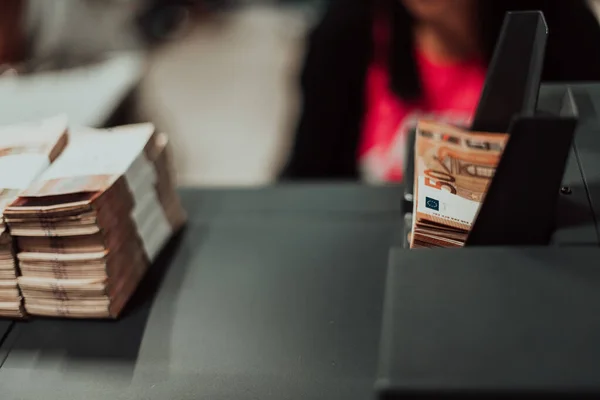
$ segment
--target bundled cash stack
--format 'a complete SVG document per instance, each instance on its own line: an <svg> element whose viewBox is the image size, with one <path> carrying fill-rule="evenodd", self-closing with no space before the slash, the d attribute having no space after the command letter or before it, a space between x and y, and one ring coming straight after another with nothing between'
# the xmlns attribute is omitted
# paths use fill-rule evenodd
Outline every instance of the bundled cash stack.
<svg viewBox="0 0 600 400"><path fill-rule="evenodd" d="M0 211L17 198L20 192L24 189L50 165L62 152L68 142L67 121L66 117L57 117L40 122L17 125L0 128ZM19 318L25 316L20 293L17 282L18 273L13 250L13 241L0 212L0 317L8 317Z"/></svg>
<svg viewBox="0 0 600 400"><path fill-rule="evenodd" d="M57 160L5 210L5 219L16 241L21 275L18 279L27 312L36 315L82 318L117 318L148 268L166 242L185 223L185 215L174 187L167 136L155 133L152 124L140 124L103 131L88 130L72 134L69 145Z"/></svg>
<svg viewBox="0 0 600 400"><path fill-rule="evenodd" d="M410 237L410 248L463 247L480 208L497 167L508 139L508 135L492 133L475 133L445 124L422 121L418 124L415 148L415 195L413 205L413 219Z"/></svg>

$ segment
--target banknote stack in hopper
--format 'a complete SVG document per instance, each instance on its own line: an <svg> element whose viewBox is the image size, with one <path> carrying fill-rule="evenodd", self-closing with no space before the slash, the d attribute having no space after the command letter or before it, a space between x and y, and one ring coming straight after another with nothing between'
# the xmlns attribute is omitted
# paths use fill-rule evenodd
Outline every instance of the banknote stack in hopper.
<svg viewBox="0 0 600 400"><path fill-rule="evenodd" d="M21 274L18 280L27 312L36 315L82 318L117 318L135 290L147 269L171 235L183 225L185 216L173 183L167 137L163 134L155 134L152 124L140 124L100 131L88 130L71 135L69 145L58 159L16 200L5 209L5 218L16 241Z"/></svg>
<svg viewBox="0 0 600 400"><path fill-rule="evenodd" d="M410 248L463 247L465 243L501 157L508 138L506 134L471 132L445 124L422 121L418 124L415 151L415 196L413 204L413 219L410 240Z"/></svg>
<svg viewBox="0 0 600 400"><path fill-rule="evenodd" d="M66 146L68 140L67 125L67 119L60 116L39 122L15 125L0 128L0 317L9 317L18 318L24 316L21 296L17 283L17 268L14 256L12 239L1 214L5 207L17 198L20 192L24 189L58 157Z"/></svg>

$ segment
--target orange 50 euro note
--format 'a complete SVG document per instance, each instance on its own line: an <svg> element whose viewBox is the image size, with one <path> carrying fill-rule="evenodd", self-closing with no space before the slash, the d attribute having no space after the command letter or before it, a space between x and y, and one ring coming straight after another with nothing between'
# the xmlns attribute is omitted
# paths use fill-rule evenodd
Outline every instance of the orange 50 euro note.
<svg viewBox="0 0 600 400"><path fill-rule="evenodd" d="M411 234L411 248L428 247L462 247L464 244L494 175L508 139L508 134L471 132L449 125L425 121L418 123L415 153L415 195L413 224Z"/></svg>

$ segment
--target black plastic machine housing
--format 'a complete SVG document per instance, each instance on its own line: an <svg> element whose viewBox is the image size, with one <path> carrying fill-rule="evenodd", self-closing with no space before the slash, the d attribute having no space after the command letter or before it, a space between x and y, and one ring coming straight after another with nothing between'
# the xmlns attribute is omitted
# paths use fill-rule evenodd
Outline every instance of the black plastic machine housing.
<svg viewBox="0 0 600 400"><path fill-rule="evenodd" d="M539 85L547 28L542 14L538 12L508 14L472 128L476 131L509 132L510 140L465 248L430 250L392 249L388 268L378 379L375 386L379 399L394 399L417 395L436 397L526 396L559 397L575 395L600 397L600 229L600 84ZM410 188L405 199L410 200Z"/></svg>

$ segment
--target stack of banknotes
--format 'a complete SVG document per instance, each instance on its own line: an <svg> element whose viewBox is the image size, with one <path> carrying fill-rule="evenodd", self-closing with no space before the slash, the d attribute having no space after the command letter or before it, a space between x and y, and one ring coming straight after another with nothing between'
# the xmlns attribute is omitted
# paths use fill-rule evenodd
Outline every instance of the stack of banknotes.
<svg viewBox="0 0 600 400"><path fill-rule="evenodd" d="M4 210L4 218L15 241L20 273L18 280L27 313L35 315L81 318L114 318L118 317L148 268L170 237L184 224L186 217L174 186L168 142L166 135L156 133L153 124L140 124L104 130L81 130L70 135L69 144L58 158Z"/></svg>
<svg viewBox="0 0 600 400"><path fill-rule="evenodd" d="M445 124L422 121L418 124L415 148L415 181L412 224L410 243L410 248L463 247L498 165L509 136L504 134L472 132Z"/></svg>
<svg viewBox="0 0 600 400"><path fill-rule="evenodd" d="M18 273L13 250L13 241L1 215L1 211L9 204L16 199L20 192L27 187L62 153L68 142L67 121L66 117L57 117L37 123L31 123L0 128L0 317L24 317L21 294L17 282Z"/></svg>

